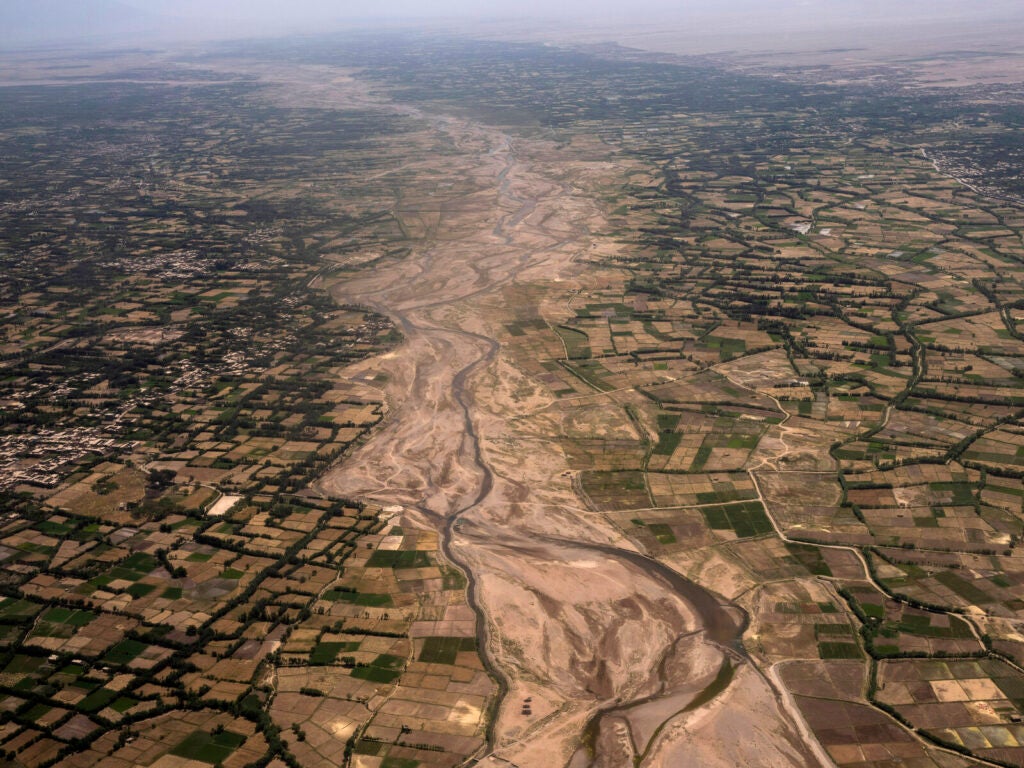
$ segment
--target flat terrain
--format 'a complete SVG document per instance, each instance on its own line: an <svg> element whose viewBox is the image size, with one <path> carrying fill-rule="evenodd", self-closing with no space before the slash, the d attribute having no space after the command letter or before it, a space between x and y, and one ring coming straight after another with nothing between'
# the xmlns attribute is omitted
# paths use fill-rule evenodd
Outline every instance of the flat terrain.
<svg viewBox="0 0 1024 768"><path fill-rule="evenodd" d="M187 56L22 61L0 94L0 257L11 278L0 287L1 518L0 749L15 766L127 765L551 766L915 765L1024 764L1022 559L1024 234L1015 85L976 87L822 82L808 63L766 78L774 64L655 58L619 49L566 49L465 39L356 37L303 44L238 44Z"/></svg>

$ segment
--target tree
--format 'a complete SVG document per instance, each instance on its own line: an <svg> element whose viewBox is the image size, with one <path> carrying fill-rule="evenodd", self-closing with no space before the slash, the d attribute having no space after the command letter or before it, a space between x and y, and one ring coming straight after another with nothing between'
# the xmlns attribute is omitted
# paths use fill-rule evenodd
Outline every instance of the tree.
<svg viewBox="0 0 1024 768"><path fill-rule="evenodd" d="M148 487L155 490L164 490L172 485L177 473L174 469L157 469L150 471L147 480Z"/></svg>

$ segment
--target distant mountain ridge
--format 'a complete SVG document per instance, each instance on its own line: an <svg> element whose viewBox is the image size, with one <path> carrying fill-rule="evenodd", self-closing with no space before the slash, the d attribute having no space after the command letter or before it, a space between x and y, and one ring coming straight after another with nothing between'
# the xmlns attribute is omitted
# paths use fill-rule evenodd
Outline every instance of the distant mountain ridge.
<svg viewBox="0 0 1024 768"><path fill-rule="evenodd" d="M117 0L1 0L0 5L0 48L49 43L90 42L122 38L128 35L149 32L159 26L160 16L128 5Z"/></svg>

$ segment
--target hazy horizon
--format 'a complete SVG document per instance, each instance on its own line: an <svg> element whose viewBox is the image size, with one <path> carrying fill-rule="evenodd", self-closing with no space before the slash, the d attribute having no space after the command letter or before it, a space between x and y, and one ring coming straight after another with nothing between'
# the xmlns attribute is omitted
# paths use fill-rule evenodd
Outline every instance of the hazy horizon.
<svg viewBox="0 0 1024 768"><path fill-rule="evenodd" d="M495 19L570 18L591 22L595 16L625 17L642 22L644 15L663 18L729 18L737 14L762 16L793 12L814 14L821 23L842 19L859 20L873 15L883 19L911 18L923 12L933 19L939 17L968 19L1002 14L1021 15L1019 3L1008 0L988 0L967 4L954 0L905 0L897 5L883 0L787 0L768 3L756 0L691 0L682 2L667 0L638 0L625 4L619 0L563 0L553 3L548 0L502 0L481 5L473 0L436 0L426 5L420 0L383 0L375 4L371 13L365 4L324 0L295 0L283 6L280 0L120 0L125 4L140 9L183 18L201 18L222 17L271 20L299 23L303 20L388 18L392 19L445 18Z"/></svg>
<svg viewBox="0 0 1024 768"><path fill-rule="evenodd" d="M278 0L5 0L0 7L0 48L44 44L129 44L156 41L206 41L219 38L329 32L355 27L394 26L434 27L442 23L455 32L483 25L492 32L511 21L522 25L534 35L553 37L577 29L611 40L625 21L633 29L649 26L654 33L677 32L681 40L691 39L705 50L771 48L808 38L850 39L852 44L871 43L878 35L934 35L939 26L962 32L992 26L992 21L1024 22L1024 8L1012 0L989 0L968 4L952 0L906 0L898 4L877 0L783 0L769 4L752 0L669 2L665 0L636 0L626 5L619 0L536 0L498 1L481 5L471 0L440 0L426 4L419 0L384 0L372 6L353 2L336 3L325 0L293 0L286 5Z"/></svg>

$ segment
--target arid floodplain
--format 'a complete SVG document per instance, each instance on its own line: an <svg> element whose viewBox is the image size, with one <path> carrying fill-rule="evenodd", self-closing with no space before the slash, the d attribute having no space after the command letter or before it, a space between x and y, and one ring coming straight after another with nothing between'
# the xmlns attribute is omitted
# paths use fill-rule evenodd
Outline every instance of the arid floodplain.
<svg viewBox="0 0 1024 768"><path fill-rule="evenodd" d="M0 354L0 563L0 750L12 766L359 766L915 766L1024 765L1024 636L1021 631L1024 368L1024 194L1014 173L1018 86L865 84L679 56L422 36L226 44L201 51L72 58L11 56L12 78L0 91Z"/></svg>

